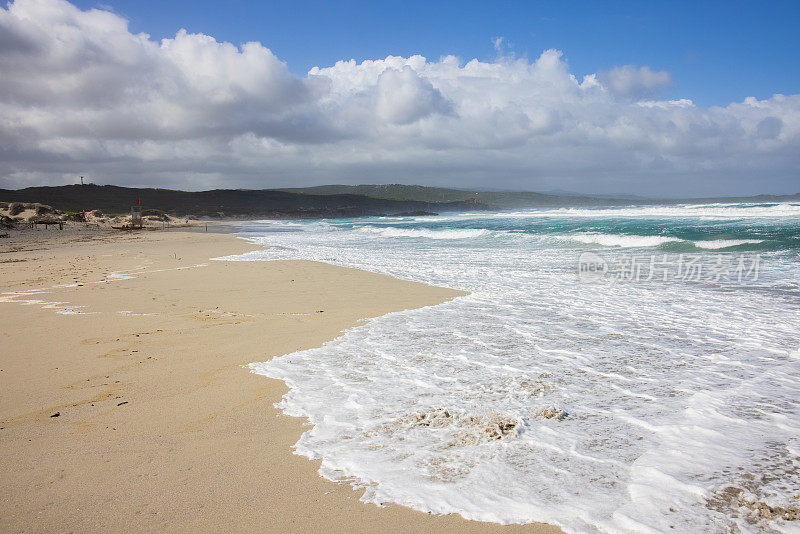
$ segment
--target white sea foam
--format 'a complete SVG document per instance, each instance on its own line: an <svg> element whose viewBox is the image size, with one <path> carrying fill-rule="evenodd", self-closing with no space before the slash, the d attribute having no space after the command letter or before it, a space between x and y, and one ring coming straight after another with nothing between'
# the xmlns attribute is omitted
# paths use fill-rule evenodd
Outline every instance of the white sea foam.
<svg viewBox="0 0 800 534"><path fill-rule="evenodd" d="M592 244L610 247L656 247L665 243L683 241L679 238L664 236L650 236L594 233L585 233L583 234L575 234L556 236L563 239L580 242L586 244Z"/></svg>
<svg viewBox="0 0 800 534"><path fill-rule="evenodd" d="M756 239L747 239L731 240L721 239L719 240L711 240L695 241L694 243L698 248L709 249L713 250L732 247L747 244L755 244L762 243L764 240Z"/></svg>
<svg viewBox="0 0 800 534"><path fill-rule="evenodd" d="M470 239L488 235L492 232L484 229L452 229L442 230L420 229L411 229L392 227L380 227L367 226L360 228L360 231L385 237L400 237L417 238L440 239Z"/></svg>
<svg viewBox="0 0 800 534"><path fill-rule="evenodd" d="M722 249L742 245L763 243L762 239L727 239L709 240L687 241L676 237L664 236L650 236L618 234L585 233L554 236L556 238L593 245L628 248L637 247L657 247L666 243L688 242L693 244L698 248L710 250Z"/></svg>
<svg viewBox="0 0 800 534"><path fill-rule="evenodd" d="M767 205L743 204L693 204L596 208L562 208L496 212L490 217L501 218L572 218L577 217L600 218L668 218L732 219L751 218L800 218L800 204L786 203ZM454 216L460 218L482 217L473 213L468 213Z"/></svg>
<svg viewBox="0 0 800 534"><path fill-rule="evenodd" d="M290 388L280 405L286 413L309 418L313 425L297 443L297 453L321 460L321 475L366 488L363 500L374 503L395 502L433 513L458 513L468 518L503 523L541 521L562 525L567 532L762 531L785 531L797 524L753 515L757 503L797 507L800 437L800 304L796 289L796 253L765 253L757 286L652 282L580 284L574 270L578 252L550 238L504 239L516 229L490 230L492 239L417 239L362 229L375 223L368 221L307 223L286 232L258 233L258 226L247 229L251 239L275 247L228 260L310 259L363 268L414 280L470 290L472 294L438 306L396 313L371 320L322 347L251 365L255 372L285 380ZM467 217L450 216L423 220L404 229L441 234L461 230ZM600 244L595 232L585 231L593 242L610 248L602 253L610 261L629 252L625 247L657 246L660 242L629 241L649 237L621 233L627 244ZM746 235L746 223L724 230ZM487 227L494 214L483 214Z"/></svg>

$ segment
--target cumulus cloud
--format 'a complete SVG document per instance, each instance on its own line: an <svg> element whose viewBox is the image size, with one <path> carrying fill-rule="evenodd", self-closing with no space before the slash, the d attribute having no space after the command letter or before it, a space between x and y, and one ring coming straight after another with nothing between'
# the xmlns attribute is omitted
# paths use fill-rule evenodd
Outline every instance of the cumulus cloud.
<svg viewBox="0 0 800 534"><path fill-rule="evenodd" d="M504 57L488 62L447 56L431 62L420 55L355 62L351 60L311 69L306 76L297 77L262 43L231 44L182 30L161 42L129 31L125 19L104 10L82 11L64 0L18 0L0 13L0 186L17 187L41 183L71 183L81 174L98 183L121 183L197 189L213 187L273 187L320 183L413 182L448 186L623 191L658 194L781 191L796 189L800 158L800 95L776 95L763 101L752 98L722 107L700 108L689 99L659 100L658 91L672 83L669 73L627 65L577 80L560 50L546 50L534 61Z"/></svg>
<svg viewBox="0 0 800 534"><path fill-rule="evenodd" d="M449 104L437 89L432 86L430 82L420 77L411 67L406 65L400 71L390 68L383 71L378 77L376 87L377 100L376 105L377 115L384 120L396 124L408 124L435 113L446 113L450 108Z"/></svg>
<svg viewBox="0 0 800 534"><path fill-rule="evenodd" d="M648 66L636 67L632 65L614 67L605 76L609 90L618 96L639 98L656 95L662 89L671 85L672 81L671 75L665 71L653 71Z"/></svg>

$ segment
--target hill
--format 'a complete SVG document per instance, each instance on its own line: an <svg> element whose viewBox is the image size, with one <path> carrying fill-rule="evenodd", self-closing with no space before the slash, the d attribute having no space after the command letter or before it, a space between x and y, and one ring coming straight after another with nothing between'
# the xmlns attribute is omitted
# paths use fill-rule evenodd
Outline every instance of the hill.
<svg viewBox="0 0 800 534"><path fill-rule="evenodd" d="M550 194L530 192L482 191L443 188L396 184L386 185L330 185L313 187L280 189L281 191L315 195L353 194L385 199L433 202L469 202L495 209L513 209L579 206L601 206L671 204L685 203L748 202L793 202L800 201L800 194L788 195L761 195L745 197L717 197L670 199L657 199L626 196L617 197L576 194Z"/></svg>
<svg viewBox="0 0 800 534"><path fill-rule="evenodd" d="M64 212L84 212L97 209L109 214L126 214L138 197L145 209L153 209L179 216L188 215L206 217L325 218L389 215L432 212L565 207L578 207L728 202L800 202L800 194L780 196L771 195L667 200L594 197L574 194L562 195L526 192L476 191L399 184L381 185L331 185L302 188L251 190L227 189L193 192L151 188L134 188L91 184L48 187L34 187L17 190L0 189L0 201L38 203L49 205Z"/></svg>
<svg viewBox="0 0 800 534"><path fill-rule="evenodd" d="M296 218L347 217L434 211L460 211L489 208L469 201L428 202L424 201L387 199L353 194L308 194L275 190L215 190L195 192L148 188L131 188L108 185L89 185L34 187L17 190L0 189L0 200L7 202L34 202L49 205L59 210L78 212L98 209L106 213L117 214L127 213L139 198L144 208L158 210L177 215L191 215L205 217L245 217L260 216L274 218Z"/></svg>
<svg viewBox="0 0 800 534"><path fill-rule="evenodd" d="M617 203L630 203L630 200L587 197L583 196L557 195L529 192L476 191L398 184L386 185L331 185L303 188L288 188L280 191L316 195L355 194L376 198L396 200L409 200L427 202L469 202L489 206L493 209L511 209L531 207L546 207L586 205L605 205Z"/></svg>

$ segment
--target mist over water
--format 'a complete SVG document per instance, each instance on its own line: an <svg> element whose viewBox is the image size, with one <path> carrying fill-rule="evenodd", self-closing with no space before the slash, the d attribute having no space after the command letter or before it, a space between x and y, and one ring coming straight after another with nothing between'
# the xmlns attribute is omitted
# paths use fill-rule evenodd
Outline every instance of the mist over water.
<svg viewBox="0 0 800 534"><path fill-rule="evenodd" d="M570 532L684 531L798 531L798 523L764 513L764 506L797 511L800 501L800 204L738 204L545 210L456 214L429 217L250 223L241 234L271 248L227 259L248 260L305 259L323 261L469 291L470 295L433 307L388 314L355 328L322 347L251 365L256 372L286 381L291 389L280 405L286 413L309 418L314 425L297 443L298 453L322 460L321 474L367 488L363 500L376 503L395 502L421 510L501 523L542 521L558 524ZM579 257L590 251L611 267L590 283L578 275ZM654 276L622 276L614 270L637 260L663 269ZM667 268L692 264L706 270L682 277Z"/></svg>

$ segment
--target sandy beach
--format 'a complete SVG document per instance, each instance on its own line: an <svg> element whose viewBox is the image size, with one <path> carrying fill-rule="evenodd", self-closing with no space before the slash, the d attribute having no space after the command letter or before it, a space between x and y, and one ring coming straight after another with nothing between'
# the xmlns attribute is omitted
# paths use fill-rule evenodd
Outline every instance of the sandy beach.
<svg viewBox="0 0 800 534"><path fill-rule="evenodd" d="M284 383L251 373L243 365L322 344L365 319L400 310L433 305L460 295L456 291L409 282L367 272L304 261L248 262L208 261L215 257L245 252L255 247L231 234L184 231L146 231L132 234L49 230L0 241L0 370L0 532L258 531L265 532L558 532L548 525L507 526L467 521L458 516L433 516L391 504L382 508L359 502L360 491L320 478L317 462L292 454L292 447L304 429L304 421L281 415L274 405L285 391Z"/></svg>

